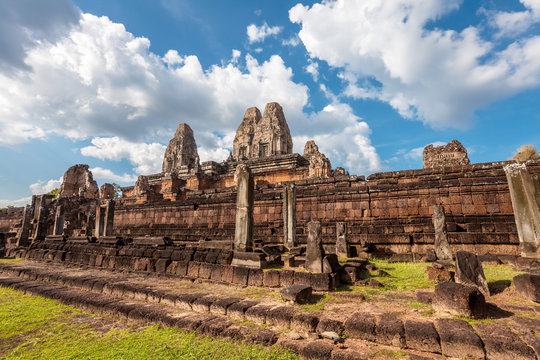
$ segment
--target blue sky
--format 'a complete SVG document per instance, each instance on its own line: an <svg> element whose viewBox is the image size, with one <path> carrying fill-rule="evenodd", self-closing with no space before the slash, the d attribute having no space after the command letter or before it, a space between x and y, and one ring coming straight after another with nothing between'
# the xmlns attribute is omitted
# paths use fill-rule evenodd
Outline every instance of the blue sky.
<svg viewBox="0 0 540 360"><path fill-rule="evenodd" d="M32 194L42 193L59 186L62 175L68 167L79 162L89 164L99 185L113 181L124 185L133 184L138 175L159 172L165 147L178 124L186 121L194 130L201 160L223 161L231 149L235 131L247 107L256 106L262 110L267 102L277 101L283 106L293 138L295 152L301 152L306 141L313 138L335 167L344 166L350 173L364 175L375 172L422 167L421 150L430 143L441 144L457 138L467 147L472 163L509 159L521 144L540 144L540 0L388 0L384 1L344 0L316 2L274 1L79 0L25 1L8 0L0 3L0 164L0 206L24 204Z"/></svg>

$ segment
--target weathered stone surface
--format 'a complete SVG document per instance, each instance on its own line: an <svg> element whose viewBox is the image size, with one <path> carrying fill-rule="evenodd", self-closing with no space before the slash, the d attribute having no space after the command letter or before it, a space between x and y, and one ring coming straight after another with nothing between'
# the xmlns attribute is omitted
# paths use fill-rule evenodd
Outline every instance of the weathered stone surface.
<svg viewBox="0 0 540 360"><path fill-rule="evenodd" d="M300 313L295 314L291 321L291 327L296 330L305 333L312 333L316 331L317 326L319 322L319 318L317 314L300 312Z"/></svg>
<svg viewBox="0 0 540 360"><path fill-rule="evenodd" d="M527 273L518 275L513 278L513 283L517 291L521 294L526 297L530 300L536 302L540 302L540 274L535 274Z"/></svg>
<svg viewBox="0 0 540 360"><path fill-rule="evenodd" d="M323 270L323 264L324 250L322 245L321 232L321 226L319 221L310 221L307 226L308 234L307 244L306 251L306 259L305 266L306 270L312 272L317 273L321 273Z"/></svg>
<svg viewBox="0 0 540 360"><path fill-rule="evenodd" d="M440 337L433 324L431 321L426 321L404 320L404 326L406 342L407 347L411 349L435 353L441 353Z"/></svg>
<svg viewBox="0 0 540 360"><path fill-rule="evenodd" d="M280 285L280 272L276 270L270 270L263 272L263 285L266 287L279 287Z"/></svg>
<svg viewBox="0 0 540 360"><path fill-rule="evenodd" d="M115 189L113 185L109 183L105 183L100 187L99 194L99 198L103 200L106 199L114 199L115 197Z"/></svg>
<svg viewBox="0 0 540 360"><path fill-rule="evenodd" d="M369 313L361 312L357 312L352 315L346 320L345 325L345 331L348 338L365 340L370 341L378 341L375 334L376 322L375 316Z"/></svg>
<svg viewBox="0 0 540 360"><path fill-rule="evenodd" d="M377 342L384 344L398 347L403 348L405 347L405 332L403 322L393 314L383 314L376 317L377 321L376 322L375 334L377 338Z"/></svg>
<svg viewBox="0 0 540 360"><path fill-rule="evenodd" d="M452 260L452 252L450 246L448 242L448 235L446 223L446 218L443 205L433 205L433 221L435 232L435 252L438 260Z"/></svg>
<svg viewBox="0 0 540 360"><path fill-rule="evenodd" d="M476 255L472 253L461 250L456 252L455 266L456 268L455 279L456 283L462 284L466 286L472 286L476 287L486 296L490 295L488 284L484 274L483 268L481 263Z"/></svg>
<svg viewBox="0 0 540 360"><path fill-rule="evenodd" d="M273 102L266 105L262 118L260 112L256 107L248 108L237 131L233 145L233 158L237 161L255 158L262 158L270 156L292 153L292 138L281 106L277 103Z"/></svg>
<svg viewBox="0 0 540 360"><path fill-rule="evenodd" d="M134 192L135 196L140 197L147 195L153 192L148 181L148 177L143 175L140 175L137 179L137 180L134 187Z"/></svg>
<svg viewBox="0 0 540 360"><path fill-rule="evenodd" d="M323 273L337 273L341 267L339 263L338 258L336 254L328 254L324 256L323 261Z"/></svg>
<svg viewBox="0 0 540 360"><path fill-rule="evenodd" d="M429 281L436 284L444 282L454 281L455 276L454 272L444 267L440 268L435 266L428 266L425 271L427 275Z"/></svg>
<svg viewBox="0 0 540 360"><path fill-rule="evenodd" d="M303 358L308 359L330 359L332 352L333 348L333 344L327 341L319 340L309 342L306 346L301 349L301 354Z"/></svg>
<svg viewBox="0 0 540 360"><path fill-rule="evenodd" d="M253 243L253 203L254 199L253 195L254 187L254 182L253 175L249 167L244 164L239 164L236 169L235 176L237 187L236 216L236 221L234 247L235 251L240 251L247 252L252 251Z"/></svg>
<svg viewBox="0 0 540 360"><path fill-rule="evenodd" d="M445 166L466 165L471 164L467 154L467 151L461 143L457 140L453 140L446 145L440 146L434 146L431 144L425 147L423 153L423 165L424 169L429 168L433 168L441 166Z"/></svg>
<svg viewBox="0 0 540 360"><path fill-rule="evenodd" d="M336 222L336 252L337 256L342 257L350 257L351 253L350 254L350 249L348 241L347 230L347 224L342 222Z"/></svg>
<svg viewBox="0 0 540 360"><path fill-rule="evenodd" d="M330 160L323 154L319 151L318 147L312 139L306 142L304 149L304 157L310 161L309 170L309 178L322 177L328 177L332 175L332 172Z"/></svg>
<svg viewBox="0 0 540 360"><path fill-rule="evenodd" d="M199 157L193 131L187 124L183 123L178 126L173 138L170 140L165 153L162 168L162 172L165 173L179 172L183 166L188 172L199 168Z"/></svg>
<svg viewBox="0 0 540 360"><path fill-rule="evenodd" d="M438 319L436 323L440 337L441 349L444 356L463 359L485 359L483 344L481 340L468 323L463 320L451 319Z"/></svg>
<svg viewBox="0 0 540 360"><path fill-rule="evenodd" d="M296 237L296 188L294 184L288 184L284 186L283 197L283 211L284 233L284 239L283 244L289 249L297 246Z"/></svg>
<svg viewBox="0 0 540 360"><path fill-rule="evenodd" d="M246 267L254 269L262 269L265 264L265 258L264 254L252 252L235 251L231 265L234 266Z"/></svg>
<svg viewBox="0 0 540 360"><path fill-rule="evenodd" d="M484 316L487 310L484 296L476 287L460 285L456 283L447 282L436 285L432 305L435 311L445 314L446 313L459 316L476 317L476 318Z"/></svg>
<svg viewBox="0 0 540 360"><path fill-rule="evenodd" d="M534 350L530 347L516 334L509 327L496 324L476 324L476 329L480 335L485 347L486 355L487 359L508 360L522 360L535 359L536 357Z"/></svg>
<svg viewBox="0 0 540 360"><path fill-rule="evenodd" d="M540 257L540 248L540 179L538 174L530 174L527 169L526 165L522 163L506 165L504 169L507 178L514 216L519 236L521 254L525 257Z"/></svg>
<svg viewBox="0 0 540 360"><path fill-rule="evenodd" d="M97 183L93 180L93 176L88 165L82 164L78 164L69 168L64 175L58 198L77 196L89 199L95 199L98 195L98 188Z"/></svg>
<svg viewBox="0 0 540 360"><path fill-rule="evenodd" d="M301 304L306 303L310 299L312 292L311 286L306 285L294 284L281 290L280 293L283 299L287 301L291 301L295 303Z"/></svg>

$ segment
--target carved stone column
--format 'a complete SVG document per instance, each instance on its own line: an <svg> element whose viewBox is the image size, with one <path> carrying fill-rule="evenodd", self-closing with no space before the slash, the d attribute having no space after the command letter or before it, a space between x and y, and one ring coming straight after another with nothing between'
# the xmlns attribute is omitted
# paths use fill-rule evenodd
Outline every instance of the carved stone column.
<svg viewBox="0 0 540 360"><path fill-rule="evenodd" d="M296 237L296 189L294 184L288 184L284 186L283 201L283 211L284 233L284 245L289 249L293 247L297 246Z"/></svg>

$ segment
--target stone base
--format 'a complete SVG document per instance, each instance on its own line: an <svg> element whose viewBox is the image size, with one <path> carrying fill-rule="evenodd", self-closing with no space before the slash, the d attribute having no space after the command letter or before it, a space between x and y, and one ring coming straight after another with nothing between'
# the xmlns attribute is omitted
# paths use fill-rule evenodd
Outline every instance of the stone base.
<svg viewBox="0 0 540 360"><path fill-rule="evenodd" d="M120 238L116 236L102 236L98 238L97 242L101 244L112 245L114 245L123 244L123 240Z"/></svg>
<svg viewBox="0 0 540 360"><path fill-rule="evenodd" d="M233 243L232 241L214 240L206 241L202 240L200 241L199 242L199 246L207 248L215 248L232 250L233 248Z"/></svg>
<svg viewBox="0 0 540 360"><path fill-rule="evenodd" d="M236 266L247 267L257 269L262 269L266 265L265 256L264 254L252 252L243 252L235 251L233 257L231 266Z"/></svg>
<svg viewBox="0 0 540 360"><path fill-rule="evenodd" d="M170 239L169 239L165 237L159 237L146 236L142 237L135 237L133 240L133 245L146 246L161 246L170 245L171 243Z"/></svg>
<svg viewBox="0 0 540 360"><path fill-rule="evenodd" d="M89 237L83 236L75 236L71 237L68 237L67 240L68 242L77 243L86 243L90 242L90 241Z"/></svg>
<svg viewBox="0 0 540 360"><path fill-rule="evenodd" d="M64 235L49 235L45 237L46 242L47 241L65 241L65 239L66 239Z"/></svg>

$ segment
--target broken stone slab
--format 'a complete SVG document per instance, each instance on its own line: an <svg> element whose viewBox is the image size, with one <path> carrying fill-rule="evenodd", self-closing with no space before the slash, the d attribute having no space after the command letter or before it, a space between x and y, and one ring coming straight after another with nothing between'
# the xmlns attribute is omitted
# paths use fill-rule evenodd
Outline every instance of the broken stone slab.
<svg viewBox="0 0 540 360"><path fill-rule="evenodd" d="M536 302L540 302L540 274L535 274L527 273L518 275L513 278L513 282L514 286L519 293L527 298L532 301Z"/></svg>
<svg viewBox="0 0 540 360"><path fill-rule="evenodd" d="M441 268L435 265L427 267L425 271L427 275L429 281L436 284L444 282L453 282L455 277L455 272L448 269L444 267Z"/></svg>
<svg viewBox="0 0 540 360"><path fill-rule="evenodd" d="M290 286L285 288L280 291L282 298L286 301L291 301L298 304L303 304L309 301L312 294L312 287L307 285L294 284Z"/></svg>
<svg viewBox="0 0 540 360"><path fill-rule="evenodd" d="M478 289L477 287L467 286L461 284L448 282L438 284L435 288L432 304L434 310L439 313L478 318L482 317L486 314L487 308L484 296Z"/></svg>
<svg viewBox="0 0 540 360"><path fill-rule="evenodd" d="M490 296L490 293L487 281L485 277L482 265L475 254L461 250L456 252L455 267L456 268L455 279L456 283L462 284L468 286L472 286L476 287L486 296Z"/></svg>
<svg viewBox="0 0 540 360"><path fill-rule="evenodd" d="M324 250L322 245L321 232L321 225L319 221L310 221L307 226L308 235L306 251L306 258L305 267L307 271L315 273L323 273L323 264Z"/></svg>
<svg viewBox="0 0 540 360"><path fill-rule="evenodd" d="M525 257L539 257L540 243L540 207L538 195L540 188L540 179L538 174L530 174L525 163L517 163L505 166L504 170L507 178L514 216L520 244L521 255Z"/></svg>
<svg viewBox="0 0 540 360"><path fill-rule="evenodd" d="M236 219L234 245L234 249L237 251L248 252L252 251L253 245L253 221L254 187L254 177L249 167L244 164L240 164L236 167L235 178L237 186L236 215Z"/></svg>
<svg viewBox="0 0 540 360"><path fill-rule="evenodd" d="M339 270L341 266L339 263L338 258L336 254L328 254L324 256L323 261L323 273L337 273Z"/></svg>
<svg viewBox="0 0 540 360"><path fill-rule="evenodd" d="M248 252L235 251L233 257L231 265L233 266L246 267L254 269L262 269L266 264L265 256L262 253Z"/></svg>
<svg viewBox="0 0 540 360"><path fill-rule="evenodd" d="M451 319L438 319L436 323L440 339L442 354L449 357L463 359L485 359L484 349L482 341L469 324L465 320Z"/></svg>
<svg viewBox="0 0 540 360"><path fill-rule="evenodd" d="M529 346L516 334L507 326L496 324L477 324L475 327L479 334L484 344L487 359L508 360L520 360L535 359L536 357L534 350Z"/></svg>
<svg viewBox="0 0 540 360"><path fill-rule="evenodd" d="M433 205L433 221L435 232L435 244L434 242L436 257L440 260L452 260L452 251L449 244L448 239L448 234L444 209L443 205Z"/></svg>
<svg viewBox="0 0 540 360"><path fill-rule="evenodd" d="M350 258L351 254L347 234L347 224L339 221L336 225L336 252L337 256Z"/></svg>

